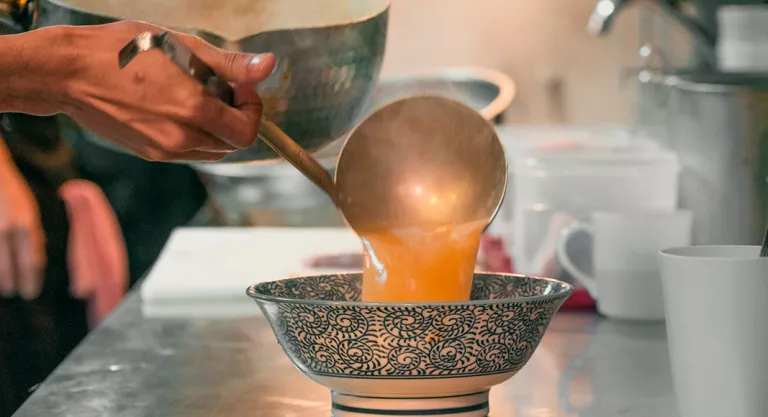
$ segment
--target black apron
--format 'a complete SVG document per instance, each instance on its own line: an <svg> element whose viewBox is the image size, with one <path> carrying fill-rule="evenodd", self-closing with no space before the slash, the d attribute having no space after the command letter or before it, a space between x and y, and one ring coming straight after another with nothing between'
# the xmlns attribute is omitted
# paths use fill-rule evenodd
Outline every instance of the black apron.
<svg viewBox="0 0 768 417"><path fill-rule="evenodd" d="M42 295L38 300L0 299L0 417L9 417L28 396L31 388L45 379L87 333L85 303L70 297L66 258L68 230L66 209L56 190L66 181L78 177L93 181L102 188L116 213L127 245L131 284L141 277L157 258L172 229L188 223L206 200L206 193L195 172L184 165L154 163L106 149L85 140L79 127L64 118L31 116L19 114L5 114L0 117L0 129L14 161L32 189L39 204L42 223L46 237L47 262Z"/></svg>
<svg viewBox="0 0 768 417"><path fill-rule="evenodd" d="M41 118L18 114L2 114L0 118L0 131L14 161L33 192L39 206L41 219L46 238L47 264L44 273L44 283L41 296L33 301L24 301L17 297L12 299L0 299L0 417L10 416L27 397L31 388L42 381L87 334L86 303L72 298L69 293L69 280L66 265L66 246L68 235L68 222L64 202L58 197L57 190L66 180L77 177L72 150L59 137L58 124L53 117Z"/></svg>

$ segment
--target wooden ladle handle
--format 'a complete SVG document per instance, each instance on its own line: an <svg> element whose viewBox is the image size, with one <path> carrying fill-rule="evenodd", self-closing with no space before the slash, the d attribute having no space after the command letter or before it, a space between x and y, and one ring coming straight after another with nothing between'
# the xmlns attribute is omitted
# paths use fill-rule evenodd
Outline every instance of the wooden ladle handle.
<svg viewBox="0 0 768 417"><path fill-rule="evenodd" d="M293 140L271 121L262 118L258 136L287 161L290 163L326 193L328 194L334 203L338 206L338 192L332 177L328 171L310 154Z"/></svg>

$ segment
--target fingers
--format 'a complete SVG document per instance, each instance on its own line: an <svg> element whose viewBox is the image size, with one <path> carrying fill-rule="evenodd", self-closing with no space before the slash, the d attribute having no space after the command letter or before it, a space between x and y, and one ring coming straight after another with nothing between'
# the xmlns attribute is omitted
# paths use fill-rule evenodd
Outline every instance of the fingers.
<svg viewBox="0 0 768 417"><path fill-rule="evenodd" d="M12 296L17 292L25 299L29 300L37 297L40 293L42 286L42 274L45 263L45 239L35 195L13 165L14 170L10 175L6 172L0 180L0 295L6 297Z"/></svg>
<svg viewBox="0 0 768 417"><path fill-rule="evenodd" d="M252 131L249 131L249 135L255 133L253 141L257 138L263 112L263 104L255 89L255 86L250 84L237 84L235 87L235 104L246 119L245 126L249 126Z"/></svg>
<svg viewBox="0 0 768 417"><path fill-rule="evenodd" d="M45 263L45 250L43 232L37 228L18 227L4 232L0 235L0 296L9 297L18 292L23 299L30 300L38 297L42 289L42 275Z"/></svg>
<svg viewBox="0 0 768 417"><path fill-rule="evenodd" d="M198 37L186 36L181 36L181 40L204 62L212 68L214 72L224 79L234 83L257 83L266 79L272 73L276 62L275 57L272 53L253 54L223 50L215 47Z"/></svg>
<svg viewBox="0 0 768 417"><path fill-rule="evenodd" d="M92 128L93 133L103 137L108 135L112 141L125 148L145 160L162 162L179 161L208 161L213 162L218 161L237 148L217 138L198 127L184 122L165 119L161 120L138 121L130 122L113 117L107 117ZM112 109L107 109L106 113L111 113ZM238 109L230 108L233 112Z"/></svg>
<svg viewBox="0 0 768 417"><path fill-rule="evenodd" d="M181 154L193 151L200 151L216 153L226 153L235 151L240 148L222 140L215 134L211 134L193 125L176 123L169 123L165 120L160 122L147 124L146 126L138 126L139 130L149 137L150 142L159 144L161 148L170 153L177 154Z"/></svg>
<svg viewBox="0 0 768 417"><path fill-rule="evenodd" d="M256 140L263 107L253 85L237 84L235 88L235 103L238 108L233 108L214 98L205 98L202 113L197 122L202 129L214 136L240 149L251 146Z"/></svg>
<svg viewBox="0 0 768 417"><path fill-rule="evenodd" d="M141 147L133 145L129 142L125 142L124 146L141 158L149 161L160 162L217 162L223 159L229 152L215 152L194 150L183 152L174 152L159 148L143 146Z"/></svg>
<svg viewBox="0 0 768 417"><path fill-rule="evenodd" d="M275 56L270 53L253 55L239 52L224 51L209 44L199 38L186 36L182 38L199 58L205 62L221 77L233 83L235 87L235 103L238 109L234 109L217 99L206 97L203 102L199 117L196 118L199 126L209 133L234 146L241 149L252 145L257 137L259 123L262 114L263 106L255 90L255 85L264 80L272 73L275 65Z"/></svg>
<svg viewBox="0 0 768 417"><path fill-rule="evenodd" d="M237 107L254 121L260 121L263 109L263 104L260 98L256 92L255 85L248 83L235 84L235 104Z"/></svg>
<svg viewBox="0 0 768 417"><path fill-rule="evenodd" d="M42 288L42 273L45 262L45 251L43 233L39 227L17 228L11 234L11 238L15 265L16 289L21 297L26 300L30 300L38 297Z"/></svg>

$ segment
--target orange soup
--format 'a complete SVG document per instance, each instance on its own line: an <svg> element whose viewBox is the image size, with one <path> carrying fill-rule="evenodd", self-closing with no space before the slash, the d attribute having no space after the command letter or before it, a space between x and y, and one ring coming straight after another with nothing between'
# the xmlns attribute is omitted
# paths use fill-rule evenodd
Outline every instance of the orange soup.
<svg viewBox="0 0 768 417"><path fill-rule="evenodd" d="M480 240L486 221L469 224L399 230L373 230L360 233L365 251L363 274L363 302L436 302L465 301L469 299Z"/></svg>

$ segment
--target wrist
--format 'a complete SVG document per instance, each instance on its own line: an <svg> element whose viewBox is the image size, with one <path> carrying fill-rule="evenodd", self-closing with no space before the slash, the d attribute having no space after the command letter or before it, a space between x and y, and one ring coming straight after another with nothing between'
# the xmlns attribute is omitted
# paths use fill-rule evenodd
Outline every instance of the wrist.
<svg viewBox="0 0 768 417"><path fill-rule="evenodd" d="M11 61L3 63L0 72L2 87L6 92L0 92L0 111L25 113L36 115L47 115L64 112L71 101L70 85L79 72L78 65L82 32L80 28L68 26L60 26L40 29L17 35L4 36L2 50Z"/></svg>

